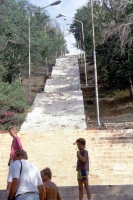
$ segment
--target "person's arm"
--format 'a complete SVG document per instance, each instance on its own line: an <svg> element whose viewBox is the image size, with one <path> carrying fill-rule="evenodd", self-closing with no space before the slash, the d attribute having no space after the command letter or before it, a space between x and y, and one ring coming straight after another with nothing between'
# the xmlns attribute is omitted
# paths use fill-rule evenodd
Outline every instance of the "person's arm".
<svg viewBox="0 0 133 200"><path fill-rule="evenodd" d="M10 159L9 157L8 166L10 166Z"/></svg>
<svg viewBox="0 0 133 200"><path fill-rule="evenodd" d="M19 179L17 178L13 178L13 180L11 184L10 192L9 193L8 200L12 199L14 196L17 190L19 182Z"/></svg>
<svg viewBox="0 0 133 200"><path fill-rule="evenodd" d="M57 190L57 200L61 200L61 199L58 189Z"/></svg>
<svg viewBox="0 0 133 200"><path fill-rule="evenodd" d="M9 200L13 198L17 190L19 185L19 181L20 173L21 165L20 161L15 161L12 165L11 174L12 172L12 178L13 180L12 181L10 190L8 198Z"/></svg>
<svg viewBox="0 0 133 200"><path fill-rule="evenodd" d="M78 152L77 150L77 155L80 160L85 163L88 156L86 151L82 157L79 150Z"/></svg>
<svg viewBox="0 0 133 200"><path fill-rule="evenodd" d="M43 185L39 185L38 187L39 193L39 200L44 200L45 198L44 191L44 189Z"/></svg>

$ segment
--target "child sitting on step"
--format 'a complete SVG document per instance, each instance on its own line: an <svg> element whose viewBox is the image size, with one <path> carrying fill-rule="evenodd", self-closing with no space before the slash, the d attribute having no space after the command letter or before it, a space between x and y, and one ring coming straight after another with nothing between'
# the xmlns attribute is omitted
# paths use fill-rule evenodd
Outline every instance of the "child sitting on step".
<svg viewBox="0 0 133 200"><path fill-rule="evenodd" d="M84 138L79 138L79 140L78 138L74 144L76 144L78 148L79 151L77 151L77 168L76 166L77 173L77 177L79 189L79 200L83 200L83 184L85 188L87 193L88 200L91 200L91 194L88 181L89 167L89 159L88 152L85 148L86 142Z"/></svg>
<svg viewBox="0 0 133 200"><path fill-rule="evenodd" d="M41 175L44 186L44 191L45 189L46 195L45 200L61 200L61 198L57 187L55 183L51 181L52 176L52 172L51 172L50 168L45 168L45 169L41 171Z"/></svg>

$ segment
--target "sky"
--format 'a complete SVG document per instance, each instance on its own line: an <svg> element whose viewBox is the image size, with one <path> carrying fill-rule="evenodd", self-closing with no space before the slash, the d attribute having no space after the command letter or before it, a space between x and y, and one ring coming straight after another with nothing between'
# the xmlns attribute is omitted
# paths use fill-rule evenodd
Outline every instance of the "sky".
<svg viewBox="0 0 133 200"><path fill-rule="evenodd" d="M61 14L65 14L63 15L70 17L74 17L76 10L85 5L89 1L87 0L61 0L61 3L55 6L51 6L47 8L46 7L47 14L51 17L49 18L55 20L57 15ZM66 29L70 30L69 29L70 25L66 25L69 24L73 23L72 22L71 20L64 20L64 19L62 16L61 18L57 18L57 21L60 25L63 32L64 30L65 39L67 42L67 47L71 55L72 54L77 54L77 50L74 46L73 44L75 44L75 40L72 34L69 34L68 36L68 31ZM45 7L56 1L57 0L40 0L42 1L34 0L29 0L30 3L37 6L41 7Z"/></svg>

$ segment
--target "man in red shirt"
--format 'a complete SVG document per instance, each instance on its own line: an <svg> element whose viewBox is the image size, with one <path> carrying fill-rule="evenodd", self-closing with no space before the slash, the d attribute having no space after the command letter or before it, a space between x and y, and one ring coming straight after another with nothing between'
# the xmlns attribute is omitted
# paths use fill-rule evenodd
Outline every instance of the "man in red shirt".
<svg viewBox="0 0 133 200"><path fill-rule="evenodd" d="M9 133L13 138L11 146L11 149L9 161L8 163L9 167L9 171L7 181L7 189L10 189L11 184L12 180L12 175L11 170L12 172L12 167L14 156L15 151L20 150L22 150L23 149L20 139L17 135L17 132L16 127L12 126L8 128Z"/></svg>

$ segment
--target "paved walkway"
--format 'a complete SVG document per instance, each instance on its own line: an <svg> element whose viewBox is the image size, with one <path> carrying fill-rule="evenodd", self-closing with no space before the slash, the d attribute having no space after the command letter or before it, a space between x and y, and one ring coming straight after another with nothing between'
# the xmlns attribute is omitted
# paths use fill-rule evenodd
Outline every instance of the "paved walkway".
<svg viewBox="0 0 133 200"><path fill-rule="evenodd" d="M79 69L77 59L75 56L65 56L65 57L57 59L55 67L53 67L52 78L47 80L44 92L42 93L38 93L34 103L32 111L27 116L26 120L21 128L20 133L26 132L28 133L39 132L47 130L65 130L63 129L72 130L78 129L82 130L86 129L84 109L82 91L80 90L79 75Z"/></svg>
<svg viewBox="0 0 133 200"><path fill-rule="evenodd" d="M35 100L32 111L28 114L26 122L22 126L20 133L18 134L21 139L24 148L28 153L29 161L37 166L41 170L45 167L50 167L53 173L53 181L59 186L59 190L61 194L62 200L78 200L78 190L76 176L76 157L77 147L73 143L77 138L82 137L86 139L86 148L89 153L90 167L89 178L89 182L91 186L92 200L133 200L133 140L133 129L117 130L83 130L86 128L82 95L82 93L79 89L79 78L77 61L75 57L64 57L57 60L56 66L53 68L52 79L48 79L44 93L38 94ZM0 151L0 200L7 200L8 191L5 190L6 186L6 180L8 169L7 164L10 150L10 146L12 138L7 134L0 134L0 142L1 140ZM83 200L87 200L86 194Z"/></svg>
<svg viewBox="0 0 133 200"><path fill-rule="evenodd" d="M62 200L78 200L78 192L76 176L76 154L77 148L73 143L77 138L81 137L85 137L87 143L86 148L89 153L90 165L89 180L91 187L92 196L92 200L133 200L133 150L133 130L128 129L126 130L81 130L76 130L72 131L67 130L55 131L46 131L43 133L38 133L26 134L28 133L19 134L24 148L28 153L28 158L30 162L34 164L41 170L46 167L50 167L52 171L53 176L52 180L58 185L61 194ZM7 191L4 190L6 186L6 180L8 168L7 164L10 150L10 146L12 138L7 134L0 134L0 140L2 145L0 145L0 200L7 200ZM88 200L85 194L84 196L84 200Z"/></svg>

